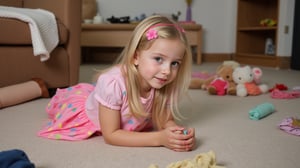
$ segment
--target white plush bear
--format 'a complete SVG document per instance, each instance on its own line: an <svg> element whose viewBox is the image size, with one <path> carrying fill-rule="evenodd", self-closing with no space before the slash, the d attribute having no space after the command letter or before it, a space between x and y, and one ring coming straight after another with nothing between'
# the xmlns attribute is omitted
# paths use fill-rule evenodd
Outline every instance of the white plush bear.
<svg viewBox="0 0 300 168"><path fill-rule="evenodd" d="M236 91L237 96L246 97L244 96L251 95L257 95L265 93L269 92L268 91L268 86L265 84L260 84L260 81L262 74L261 68L255 67L251 69L250 66L246 66L242 67L236 67L233 73L233 79L236 84L237 84Z"/></svg>

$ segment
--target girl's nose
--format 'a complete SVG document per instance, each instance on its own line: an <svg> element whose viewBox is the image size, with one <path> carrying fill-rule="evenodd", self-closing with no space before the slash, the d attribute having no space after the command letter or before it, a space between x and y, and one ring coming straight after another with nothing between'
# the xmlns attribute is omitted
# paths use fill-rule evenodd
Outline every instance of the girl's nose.
<svg viewBox="0 0 300 168"><path fill-rule="evenodd" d="M164 65L163 65L162 69L162 73L167 75L170 74L170 65L166 64Z"/></svg>

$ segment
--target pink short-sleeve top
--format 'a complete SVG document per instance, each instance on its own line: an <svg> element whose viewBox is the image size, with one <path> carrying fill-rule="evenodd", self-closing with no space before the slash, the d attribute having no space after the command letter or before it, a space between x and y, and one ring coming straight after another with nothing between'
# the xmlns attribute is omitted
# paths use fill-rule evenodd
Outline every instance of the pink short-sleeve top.
<svg viewBox="0 0 300 168"><path fill-rule="evenodd" d="M89 118L100 131L101 131L100 123L98 118L99 116L99 103L111 109L120 111L121 119L121 129L132 131L142 131L146 129L152 128L152 122L150 118L141 118L143 119L136 118L131 114L129 110L127 92L124 78L121 71L120 67L118 66L112 68L108 71L100 75L98 79L94 90L88 97L86 103L86 113ZM152 89L149 96L146 98L140 97L140 100L143 106L146 113L151 113L154 95L154 89Z"/></svg>

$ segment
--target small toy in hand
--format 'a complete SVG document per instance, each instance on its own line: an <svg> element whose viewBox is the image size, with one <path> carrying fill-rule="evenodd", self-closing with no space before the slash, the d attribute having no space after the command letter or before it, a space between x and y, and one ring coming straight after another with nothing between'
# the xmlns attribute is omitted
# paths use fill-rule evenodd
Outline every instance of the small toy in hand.
<svg viewBox="0 0 300 168"><path fill-rule="evenodd" d="M277 25L277 21L273 19L267 18L266 19L262 19L260 22L261 27L262 26L266 26L270 27L275 26Z"/></svg>
<svg viewBox="0 0 300 168"><path fill-rule="evenodd" d="M186 130L183 130L183 134L186 135L188 134L188 130L184 129Z"/></svg>

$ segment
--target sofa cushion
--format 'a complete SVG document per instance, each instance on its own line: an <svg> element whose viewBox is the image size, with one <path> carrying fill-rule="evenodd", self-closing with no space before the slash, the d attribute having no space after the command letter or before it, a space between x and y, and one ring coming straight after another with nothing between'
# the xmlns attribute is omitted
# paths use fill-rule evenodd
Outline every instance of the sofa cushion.
<svg viewBox="0 0 300 168"><path fill-rule="evenodd" d="M28 25L27 23L17 19L13 19L0 17L0 24L1 22L0 31L0 44L7 45L15 45L13 44L22 45L30 45L32 44L29 26ZM66 27L63 23L58 20L57 20L59 39L59 43L60 45L66 43L68 38L68 31Z"/></svg>

